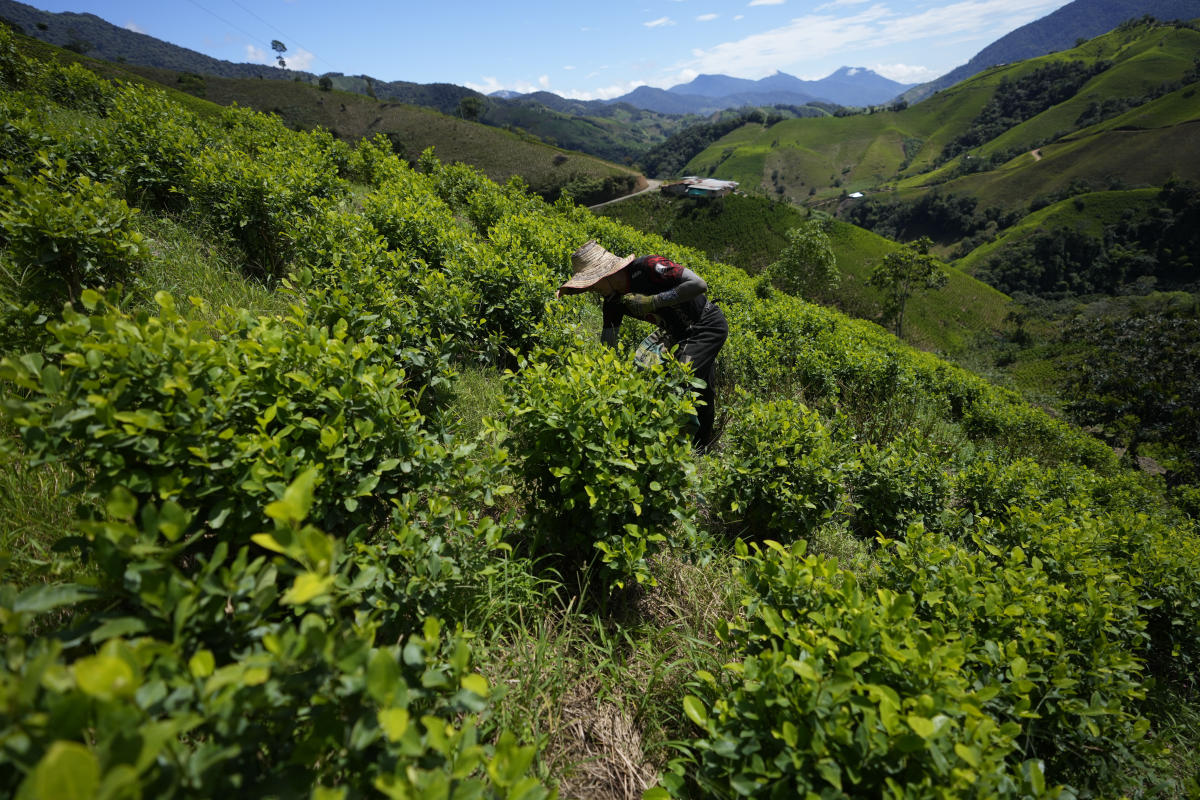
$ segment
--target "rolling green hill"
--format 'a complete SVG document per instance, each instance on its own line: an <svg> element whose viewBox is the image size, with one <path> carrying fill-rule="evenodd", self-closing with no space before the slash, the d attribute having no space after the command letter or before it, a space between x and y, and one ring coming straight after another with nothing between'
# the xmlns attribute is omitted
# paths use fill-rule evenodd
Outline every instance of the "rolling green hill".
<svg viewBox="0 0 1200 800"><path fill-rule="evenodd" d="M1196 59L1200 52L1200 33L1187 25L1143 23L1128 25L1064 52L990 69L903 110L835 118L786 120L766 129L749 124L719 140L688 163L687 172L741 181L743 188L833 210L847 192L896 192L899 197L911 197L936 186L944 191L976 195L983 204L1014 208L1078 180L1098 189L1115 180L1127 186L1159 186L1171 175L1200 179L1200 158L1192 124L1200 119L1200 100L1196 94ZM1083 83L1064 100L1040 107L1036 97L1070 75L1078 75ZM987 138L943 163L944 151L974 131ZM994 128L980 127L989 114L1000 118ZM1039 147L1041 160L1029 153Z"/></svg>
<svg viewBox="0 0 1200 800"><path fill-rule="evenodd" d="M637 171L595 157L550 146L533 137L443 114L423 107L376 100L360 94L323 90L304 82L194 76L153 68L129 66L129 70L166 86L175 87L224 106L233 104L279 115L290 127L304 129L324 128L349 142L382 134L387 136L398 153L413 161L428 147L434 147L438 158L472 164L500 183L517 174L536 191L551 198L564 186L595 187L590 191L575 191L577 197L595 202L619 195L645 184Z"/></svg>

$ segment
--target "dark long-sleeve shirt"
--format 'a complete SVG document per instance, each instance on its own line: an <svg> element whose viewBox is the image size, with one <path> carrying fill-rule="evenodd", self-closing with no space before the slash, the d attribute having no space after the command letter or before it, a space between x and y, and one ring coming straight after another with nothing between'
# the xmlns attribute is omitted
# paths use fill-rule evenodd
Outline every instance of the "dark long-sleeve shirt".
<svg viewBox="0 0 1200 800"><path fill-rule="evenodd" d="M640 257L625 267L630 283L630 293L650 295L656 298L656 308L643 316L635 317L649 322L666 331L675 343L686 339L689 327L701 319L707 302L707 285L696 273L661 256L650 255ZM625 315L629 313L621 303L621 295L610 296L604 303L602 339L615 345L617 331Z"/></svg>

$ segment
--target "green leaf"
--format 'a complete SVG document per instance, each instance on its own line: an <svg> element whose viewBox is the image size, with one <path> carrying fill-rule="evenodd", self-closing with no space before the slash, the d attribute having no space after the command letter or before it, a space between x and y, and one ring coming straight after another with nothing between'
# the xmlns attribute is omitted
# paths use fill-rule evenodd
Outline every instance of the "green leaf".
<svg viewBox="0 0 1200 800"><path fill-rule="evenodd" d="M84 745L74 742L59 740L52 744L33 772L32 779L35 797L57 800L90 800L95 797L100 783L100 765L95 755Z"/></svg>
<svg viewBox="0 0 1200 800"><path fill-rule="evenodd" d="M310 467L304 471L287 487L282 498L267 505L265 511L268 516L276 520L298 524L306 518L312 505L315 485L319 475L319 470L315 467Z"/></svg>
<svg viewBox="0 0 1200 800"><path fill-rule="evenodd" d="M77 684L82 691L91 696L103 700L110 700L131 694L136 688L136 677L132 668L123 658L102 654L81 659L74 664L74 671Z"/></svg>
<svg viewBox="0 0 1200 800"><path fill-rule="evenodd" d="M311 572L306 572L296 577L291 588L281 597L280 602L284 604L298 605L310 602L317 598L327 594L334 581L333 576L324 576Z"/></svg>
<svg viewBox="0 0 1200 800"><path fill-rule="evenodd" d="M190 673L197 679L201 679L206 678L214 672L215 666L215 659L213 653L206 649L195 652L188 663Z"/></svg>
<svg viewBox="0 0 1200 800"><path fill-rule="evenodd" d="M136 513L138 505L135 497L126 487L119 485L111 490L106 505L106 509L110 517L117 520L128 521L133 519Z"/></svg>
<svg viewBox="0 0 1200 800"><path fill-rule="evenodd" d="M979 748L965 745L957 742L954 746L955 753L965 762L973 768L979 768L980 764L980 753Z"/></svg>
<svg viewBox="0 0 1200 800"><path fill-rule="evenodd" d="M106 621L92 632L89 636L89 641L95 644L117 637L122 637L145 632L148 626L144 620L132 617L121 617Z"/></svg>
<svg viewBox="0 0 1200 800"><path fill-rule="evenodd" d="M705 727L708 721L708 717L706 709L702 701L698 698L692 695L687 695L683 701L683 708L686 715L696 724L701 727Z"/></svg>
<svg viewBox="0 0 1200 800"><path fill-rule="evenodd" d="M820 774L825 780L839 791L842 789L842 771L838 763L830 759L826 758L817 763L817 769Z"/></svg>
<svg viewBox="0 0 1200 800"><path fill-rule="evenodd" d="M389 741L398 742L404 735L408 728L410 717L409 713L406 709L396 708L381 709L377 714L379 723Z"/></svg>
<svg viewBox="0 0 1200 800"><path fill-rule="evenodd" d="M481 697L488 698L490 690L487 679L483 676L477 673L473 673L464 676L460 681L462 688L466 689Z"/></svg>
<svg viewBox="0 0 1200 800"><path fill-rule="evenodd" d="M19 613L40 613L63 606L70 605L98 596L100 592L95 588L72 583L67 584L40 584L21 591L13 605L12 610Z"/></svg>
<svg viewBox="0 0 1200 800"><path fill-rule="evenodd" d="M380 649L375 652L368 666L366 687L371 697L381 704L386 704L390 703L395 692L397 682L401 680L400 668L395 659L387 650Z"/></svg>
<svg viewBox="0 0 1200 800"><path fill-rule="evenodd" d="M923 739L928 740L933 737L935 730L935 726L933 720L914 714L910 714L907 718L907 722L914 732Z"/></svg>

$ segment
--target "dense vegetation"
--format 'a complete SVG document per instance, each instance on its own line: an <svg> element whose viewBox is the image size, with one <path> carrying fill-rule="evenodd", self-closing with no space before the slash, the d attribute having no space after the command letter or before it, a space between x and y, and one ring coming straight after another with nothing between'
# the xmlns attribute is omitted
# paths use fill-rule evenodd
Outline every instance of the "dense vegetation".
<svg viewBox="0 0 1200 800"><path fill-rule="evenodd" d="M2 225L5 527L0 619L5 638L0 693L0 787L11 796L546 797L554 784L567 796L758 796L1055 797L1117 793L1184 795L1196 788L1195 741L1176 720L1198 709L1192 676L1200 657L1200 532L1156 481L1123 468L1110 447L968 372L904 345L877 327L757 286L744 272L562 201L554 204L425 151L411 167L380 137L352 145L238 108L200 118L153 90L104 82L82 68L30 60L0 31ZM646 371L595 342L599 311L586 295L553 302L573 249L593 237L614 253L658 251L702 273L732 323L718 378L723 444L701 457L686 447L690 376L676 364ZM225 252L229 260L190 282L176 240L191 241L197 262ZM580 783L596 763L609 765L608 783ZM31 491L55 475L68 492Z"/></svg>
<svg viewBox="0 0 1200 800"><path fill-rule="evenodd" d="M909 201L871 197L852 205L843 215L846 220L888 238L900 241L910 241L927 235L942 244L970 240L985 232L990 235L1015 223L1021 216L1015 212L1008 212L996 207L980 209L977 197L944 194L935 190Z"/></svg>
<svg viewBox="0 0 1200 800"><path fill-rule="evenodd" d="M1115 294L1121 288L1149 278L1161 288L1174 289L1200 286L1200 267L1193 261L1200 250L1200 186L1192 182L1172 181L1163 187L1149 206L1127 208L1115 224L1106 225L1101 232L1063 226L1041 229L1001 249L982 263L976 275L1007 293L1020 292L1039 295Z"/></svg>

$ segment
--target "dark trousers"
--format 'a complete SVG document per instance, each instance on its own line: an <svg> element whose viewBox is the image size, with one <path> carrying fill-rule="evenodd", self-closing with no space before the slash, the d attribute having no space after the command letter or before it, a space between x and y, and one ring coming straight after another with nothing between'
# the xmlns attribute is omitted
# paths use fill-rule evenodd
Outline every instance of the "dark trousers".
<svg viewBox="0 0 1200 800"><path fill-rule="evenodd" d="M706 306L699 321L689 327L685 338L680 341L676 353L678 361L692 365L694 375L705 382L705 387L697 391L699 427L694 439L695 447L704 449L711 443L715 418L715 369L717 355L728 336L728 326L725 316L718 306L710 302Z"/></svg>

